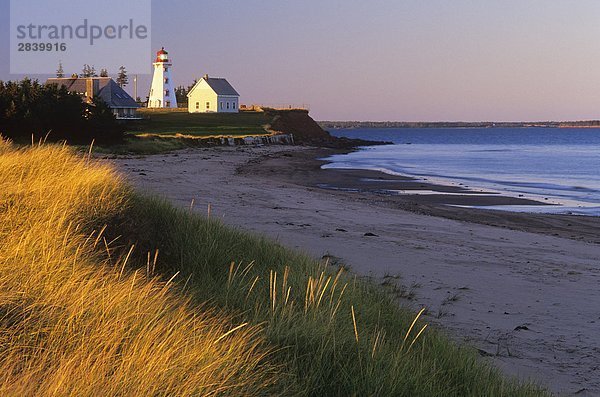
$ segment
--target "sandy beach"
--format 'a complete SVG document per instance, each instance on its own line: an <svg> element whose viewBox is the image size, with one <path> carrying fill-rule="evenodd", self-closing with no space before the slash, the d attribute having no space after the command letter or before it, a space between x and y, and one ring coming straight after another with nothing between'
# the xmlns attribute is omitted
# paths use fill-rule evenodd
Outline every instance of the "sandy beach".
<svg viewBox="0 0 600 397"><path fill-rule="evenodd" d="M365 171L320 170L321 158L332 152L325 149L286 146L196 149L146 157L121 157L111 160L139 189L166 197L176 205L189 208L192 202L196 211L220 217L225 223L269 236L290 247L302 250L316 258L328 257L347 266L354 272L387 286L396 284L399 303L416 309L427 306L427 321L438 325L456 340L468 342L507 373L540 382L560 394L600 395L600 295L597 290L600 279L600 218L573 216L518 214L451 207L444 204L468 205L523 204L524 200L480 192L476 194L461 187L446 187ZM392 185L395 190L425 190L441 193L419 196L392 196L381 192Z"/></svg>

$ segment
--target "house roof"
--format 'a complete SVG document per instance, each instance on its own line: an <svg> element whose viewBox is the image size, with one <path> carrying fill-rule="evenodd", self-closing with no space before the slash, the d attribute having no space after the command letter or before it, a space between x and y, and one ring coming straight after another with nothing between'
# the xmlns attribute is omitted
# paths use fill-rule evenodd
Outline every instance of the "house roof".
<svg viewBox="0 0 600 397"><path fill-rule="evenodd" d="M240 96L239 94L231 85L225 78L211 78L205 75L192 89L188 94L188 97L196 87L204 80L209 86L217 95L232 96Z"/></svg>
<svg viewBox="0 0 600 397"><path fill-rule="evenodd" d="M168 52L162 47L157 53L156 62L168 62ZM164 59L163 59L160 57L164 55L165 56Z"/></svg>
<svg viewBox="0 0 600 397"><path fill-rule="evenodd" d="M65 86L68 91L80 94L80 95L84 95L87 90L86 82L86 78L75 78L49 78L45 83L49 85L51 84L55 84L59 86Z"/></svg>
<svg viewBox="0 0 600 397"><path fill-rule="evenodd" d="M139 108L139 106L133 98L125 91L113 80L109 78L108 84L104 85L104 87L101 86L97 96L104 100L110 108Z"/></svg>
<svg viewBox="0 0 600 397"><path fill-rule="evenodd" d="M65 86L70 92L74 92L84 96L87 91L87 83L88 79L92 79L94 82L98 82L98 91L94 94L101 98L111 108L139 108L139 106L132 97L117 84L112 78L106 77L80 78L70 77L72 78L51 78L47 80L46 84L53 84Z"/></svg>

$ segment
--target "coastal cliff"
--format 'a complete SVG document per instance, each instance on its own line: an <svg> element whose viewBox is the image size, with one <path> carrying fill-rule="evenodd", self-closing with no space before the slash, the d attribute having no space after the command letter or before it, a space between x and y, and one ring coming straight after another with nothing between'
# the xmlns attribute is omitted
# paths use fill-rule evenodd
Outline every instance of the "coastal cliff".
<svg viewBox="0 0 600 397"><path fill-rule="evenodd" d="M334 137L321 127L309 114L308 110L271 110L265 110L267 117L271 119L270 123L265 127L267 131L277 134L284 134L293 135L295 144L334 148L351 148L359 146L378 145L385 144L384 142L380 142L357 139L342 138Z"/></svg>
<svg viewBox="0 0 600 397"><path fill-rule="evenodd" d="M138 111L144 119L128 124L129 131L127 135L129 139L143 139L147 141L176 143L189 146L239 145L258 144L292 144L336 148L352 148L357 146L374 145L382 143L363 140L334 137L321 127L309 114L308 110L260 108L256 111L244 111L234 114L213 113L201 114L190 114L184 109L145 109Z"/></svg>

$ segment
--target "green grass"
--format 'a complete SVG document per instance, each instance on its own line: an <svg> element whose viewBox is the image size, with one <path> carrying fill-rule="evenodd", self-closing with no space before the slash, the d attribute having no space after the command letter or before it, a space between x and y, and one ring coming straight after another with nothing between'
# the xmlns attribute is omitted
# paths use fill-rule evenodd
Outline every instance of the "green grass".
<svg viewBox="0 0 600 397"><path fill-rule="evenodd" d="M306 256L261 237L227 227L219 222L173 207L162 200L135 195L120 224L120 230L129 243L137 242L139 252L159 252L158 270L167 277L175 273L198 303L208 301L254 324L262 324L267 340L275 347L275 361L287 368L292 383L286 386L298 394L318 396L328 395L429 396L511 396L546 395L541 389L508 380L482 361L472 348L457 346L440 332L427 328L417 337L424 324L421 320L408 332L416 313L401 308L383 289L338 268L319 263Z"/></svg>
<svg viewBox="0 0 600 397"><path fill-rule="evenodd" d="M105 154L130 154L147 155L163 153L195 146L202 145L198 139L212 137L241 137L249 135L261 135L268 134L264 127L272 120L264 112L241 112L237 114L212 113L198 114L189 114L186 109L139 109L139 113L144 119L140 121L129 121L124 142L120 144L97 146L95 152Z"/></svg>
<svg viewBox="0 0 600 397"><path fill-rule="evenodd" d="M172 135L177 134L197 136L226 135L230 136L263 134L267 133L263 126L269 123L269 119L263 112L241 112L236 114L212 113L189 114L186 109L140 109L139 114L145 119L135 124L135 129L127 132L134 134L149 134Z"/></svg>
<svg viewBox="0 0 600 397"><path fill-rule="evenodd" d="M321 263L267 239L223 225L219 220L174 207L164 200L136 194L110 166L71 153L67 147L53 146L17 148L0 140L0 371L0 395L249 395L370 396L534 396L548 394L533 385L514 383L480 360L474 349L458 346L407 309L402 309L384 289L327 263Z"/></svg>
<svg viewBox="0 0 600 397"><path fill-rule="evenodd" d="M98 145L94 147L94 153L110 155L150 155L166 153L191 147L191 143L189 139L185 139L173 137L167 138L152 136L141 137L133 135L127 135L123 143L111 145ZM89 151L89 147L79 146L78 149L83 152Z"/></svg>

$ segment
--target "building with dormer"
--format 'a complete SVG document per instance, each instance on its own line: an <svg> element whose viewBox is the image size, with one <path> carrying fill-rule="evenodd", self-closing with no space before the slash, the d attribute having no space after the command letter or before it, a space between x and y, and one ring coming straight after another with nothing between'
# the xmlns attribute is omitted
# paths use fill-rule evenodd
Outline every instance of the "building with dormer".
<svg viewBox="0 0 600 397"><path fill-rule="evenodd" d="M188 109L189 113L238 113L239 109L239 94L227 80L223 78L212 78L207 75L200 79L188 93Z"/></svg>

